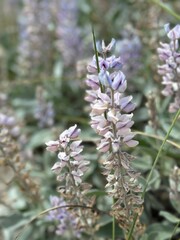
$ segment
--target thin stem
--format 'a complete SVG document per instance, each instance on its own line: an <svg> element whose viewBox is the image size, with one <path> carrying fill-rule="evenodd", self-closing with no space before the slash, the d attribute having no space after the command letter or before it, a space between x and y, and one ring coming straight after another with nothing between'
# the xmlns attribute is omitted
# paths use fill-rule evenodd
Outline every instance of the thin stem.
<svg viewBox="0 0 180 240"><path fill-rule="evenodd" d="M51 211L58 209L65 208L80 208L96 210L96 209L95 209L92 207L82 205L74 204L76 205L72 204L68 204L70 205L57 206L47 209L43 211L34 217L26 224L25 225L21 231L19 232L15 238L15 240L18 240L23 232L29 225L35 221L40 217L46 214ZM103 211L97 209L98 213L99 212L105 213L107 212L103 212Z"/></svg>
<svg viewBox="0 0 180 240"><path fill-rule="evenodd" d="M169 129L164 139L155 159L153 165L149 174L147 180L145 187L142 194L142 198L144 199L145 193L147 188L153 172L159 159L160 155L165 144L175 124L180 114L180 109L179 109L175 116ZM133 221L132 226L128 234L128 236L127 240L131 240L135 224L136 224L137 216L137 214L136 214Z"/></svg>
<svg viewBox="0 0 180 240"><path fill-rule="evenodd" d="M93 41L94 48L96 59L97 68L98 74L100 71L100 70L98 58L98 53L96 45L96 40L93 26L92 25L92 29Z"/></svg>
<svg viewBox="0 0 180 240"><path fill-rule="evenodd" d="M156 157L154 161L153 165L149 174L147 180L144 190L142 194L143 199L147 188L153 172L159 159L160 155L165 144L175 124L180 114L180 109L179 109L175 116L169 129L163 141L161 146L160 147Z"/></svg>
<svg viewBox="0 0 180 240"><path fill-rule="evenodd" d="M92 25L92 29L93 41L94 49L96 58L96 62L98 74L99 74L100 70L98 57L98 53L96 45L96 40L93 26ZM104 88L100 81L99 81L101 93L104 93ZM104 115L105 119L107 119L107 114L105 110Z"/></svg>
<svg viewBox="0 0 180 240"><path fill-rule="evenodd" d="M112 227L112 240L115 240L115 225L116 221L115 216L113 216ZM111 105L112 103L112 108L114 108L114 92L111 88L111 98L112 102ZM116 137L116 130L115 125L116 124L112 123L112 128L115 139ZM113 197L113 205L115 203L115 199Z"/></svg>
<svg viewBox="0 0 180 240"><path fill-rule="evenodd" d="M172 235L170 239L172 239L175 234L177 229L180 225L180 221L179 221L174 228L173 231Z"/></svg>
<svg viewBox="0 0 180 240"><path fill-rule="evenodd" d="M93 40L94 50L95 52L96 62L98 74L99 74L100 70L98 57L98 53L96 45L96 40L93 26L92 25L92 30ZM102 82L99 82L101 91L103 94L104 90L103 87L101 83Z"/></svg>
<svg viewBox="0 0 180 240"><path fill-rule="evenodd" d="M165 4L162 2L158 0L150 0L155 3L159 6L164 10L177 19L180 20L180 15L176 13L170 8Z"/></svg>
<svg viewBox="0 0 180 240"><path fill-rule="evenodd" d="M115 240L115 216L113 216L112 229L112 240Z"/></svg>
<svg viewBox="0 0 180 240"><path fill-rule="evenodd" d="M73 174L72 173L72 168L70 162L68 162L68 166L70 177L71 175L72 183L76 193L79 191L78 187L76 185ZM85 217L83 213L81 208L79 208L79 212L86 226L90 226L89 225L86 218ZM78 205L82 204L81 203L80 199L77 197L75 199ZM68 153L67 154L68 156Z"/></svg>
<svg viewBox="0 0 180 240"><path fill-rule="evenodd" d="M163 137L153 134L151 134L144 132L138 131L134 131L134 133L140 135L156 139L162 141L163 141ZM170 140L165 141L170 144L179 149L180 149L180 144L177 143Z"/></svg>

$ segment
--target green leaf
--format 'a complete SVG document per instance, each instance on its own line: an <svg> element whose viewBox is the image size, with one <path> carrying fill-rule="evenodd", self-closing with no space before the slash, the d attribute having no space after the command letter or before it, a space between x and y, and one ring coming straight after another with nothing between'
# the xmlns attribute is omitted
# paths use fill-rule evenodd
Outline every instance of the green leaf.
<svg viewBox="0 0 180 240"><path fill-rule="evenodd" d="M94 196L94 195L98 197L100 196L104 196L108 194L104 191L96 189L93 189L91 190L87 193L87 196Z"/></svg>
<svg viewBox="0 0 180 240"><path fill-rule="evenodd" d="M151 225L147 228L146 232L148 235L148 240L166 240L171 238L173 232L174 226L171 225L166 223L166 224L155 223ZM178 228L177 232L178 234L179 230Z"/></svg>
<svg viewBox="0 0 180 240"><path fill-rule="evenodd" d="M152 157L147 155L148 156L139 157L132 162L132 166L133 166L137 169L142 171L146 171L150 169L151 169L152 165Z"/></svg>
<svg viewBox="0 0 180 240"><path fill-rule="evenodd" d="M135 111L133 119L135 122L139 122L148 120L149 118L149 117L148 113L147 108L143 107L145 108L141 108Z"/></svg>
<svg viewBox="0 0 180 240"><path fill-rule="evenodd" d="M17 224L17 222L22 221L20 220L24 220L23 216L22 215L18 213L13 213L15 214L12 214L8 216L1 216L0 219L0 226L4 228L7 228Z"/></svg>
<svg viewBox="0 0 180 240"><path fill-rule="evenodd" d="M55 64L54 69L54 70L53 74L56 79L60 80L61 76L62 78L63 70L63 65L61 61L59 61Z"/></svg>
<svg viewBox="0 0 180 240"><path fill-rule="evenodd" d="M151 188L156 189L158 189L160 185L161 179L160 174L155 168L152 173L151 178L150 178L148 186Z"/></svg>
<svg viewBox="0 0 180 240"><path fill-rule="evenodd" d="M27 148L33 148L38 147L43 145L45 148L45 142L52 140L54 137L52 131L48 129L44 129L42 130L38 130L38 132L33 135L29 143L28 142Z"/></svg>
<svg viewBox="0 0 180 240"><path fill-rule="evenodd" d="M162 211L158 214L161 216L162 216L170 222L173 223L178 223L180 220L180 219L175 216L174 215L170 213L165 211Z"/></svg>

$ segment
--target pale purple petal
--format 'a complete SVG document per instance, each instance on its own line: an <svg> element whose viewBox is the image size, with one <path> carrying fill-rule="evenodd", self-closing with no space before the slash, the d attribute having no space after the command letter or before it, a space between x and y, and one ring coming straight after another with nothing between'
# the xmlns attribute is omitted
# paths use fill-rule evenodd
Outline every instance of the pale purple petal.
<svg viewBox="0 0 180 240"><path fill-rule="evenodd" d="M44 143L48 146L46 148L48 151L55 152L58 150L59 146L59 141L51 141Z"/></svg>
<svg viewBox="0 0 180 240"><path fill-rule="evenodd" d="M135 140L131 140L127 142L124 143L129 147L133 147L137 146L139 142Z"/></svg>
<svg viewBox="0 0 180 240"><path fill-rule="evenodd" d="M180 24L179 24L177 25L173 28L173 29L169 31L167 35L170 39L175 40L180 38Z"/></svg>

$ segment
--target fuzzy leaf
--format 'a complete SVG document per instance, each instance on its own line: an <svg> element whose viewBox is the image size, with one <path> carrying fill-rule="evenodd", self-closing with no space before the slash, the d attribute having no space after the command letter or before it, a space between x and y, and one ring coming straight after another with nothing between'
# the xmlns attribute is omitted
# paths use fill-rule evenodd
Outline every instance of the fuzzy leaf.
<svg viewBox="0 0 180 240"><path fill-rule="evenodd" d="M180 220L180 218L178 218L172 214L168 212L164 211L162 211L158 214L161 216L162 216L170 222L173 223L178 223Z"/></svg>

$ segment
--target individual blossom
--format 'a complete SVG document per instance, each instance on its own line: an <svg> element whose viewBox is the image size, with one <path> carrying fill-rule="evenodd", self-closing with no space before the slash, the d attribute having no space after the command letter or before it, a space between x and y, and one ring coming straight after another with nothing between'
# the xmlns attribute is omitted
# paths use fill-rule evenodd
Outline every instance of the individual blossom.
<svg viewBox="0 0 180 240"><path fill-rule="evenodd" d="M131 163L135 158L122 150L126 147L134 147L139 143L134 138L135 134L130 130L134 123L132 119L133 115L132 111L135 109L132 96L125 96L125 92L127 87L127 82L125 74L121 71L123 66L121 57L109 56L109 54L114 48L115 42L113 38L111 42L106 48L103 40L102 45L97 47L99 55L97 64L95 56L87 68L88 72L86 83L90 89L88 90L85 99L90 102L91 108L90 116L91 118L90 125L100 137L100 140L97 146L97 150L107 155L103 163L103 171L107 179L106 189L107 193L114 199L114 203L112 207L112 214L117 220L120 226L126 231L130 230L133 219L136 214L140 217L142 209L141 187L138 182L139 173L134 170ZM139 231L143 230L141 225L138 221L137 227Z"/></svg>
<svg viewBox="0 0 180 240"><path fill-rule="evenodd" d="M72 205L76 205L79 207L71 209L71 214L76 217L77 224L83 232L86 232L91 235L95 231L96 213L91 210L94 203L94 199L85 195L90 190L91 186L87 183L83 183L83 177L89 167L89 161L85 160L82 155L83 147L81 144L83 142L79 139L79 135L81 131L76 124L64 131L59 135L59 139L54 141L50 141L46 143L47 150L51 152L58 152L58 160L53 166L51 170L57 175L57 180L62 184L58 187L58 191L65 200L67 204Z"/></svg>
<svg viewBox="0 0 180 240"><path fill-rule="evenodd" d="M173 29L170 29L169 24L166 24L165 27L166 32L169 39L169 43L164 43L160 42L160 46L157 50L159 58L163 63L163 64L158 66L158 73L163 76L162 77L162 83L165 87L161 93L165 96L172 96L173 100L175 101L171 103L169 107L169 112L173 113L177 111L180 107L180 56L179 45L178 41L180 38L180 25L176 25Z"/></svg>

